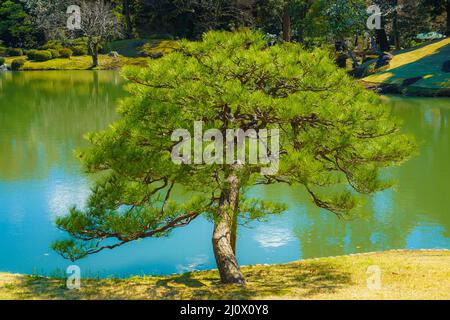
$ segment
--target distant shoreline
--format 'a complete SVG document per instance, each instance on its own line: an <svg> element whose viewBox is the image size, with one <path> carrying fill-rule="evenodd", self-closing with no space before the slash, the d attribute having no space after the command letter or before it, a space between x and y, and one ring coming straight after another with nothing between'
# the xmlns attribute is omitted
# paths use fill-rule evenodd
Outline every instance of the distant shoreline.
<svg viewBox="0 0 450 320"><path fill-rule="evenodd" d="M367 82L361 79L361 82L367 89L372 90L379 94L396 94L408 96L419 97L450 97L450 88L429 88L417 86L404 86L397 84L379 83Z"/></svg>
<svg viewBox="0 0 450 320"><path fill-rule="evenodd" d="M388 66L383 67L378 71L360 80L366 87L382 94L401 94L411 96L438 97L450 97L450 73L448 69L450 65L450 38L431 42L415 48L396 52L393 57Z"/></svg>
<svg viewBox="0 0 450 320"><path fill-rule="evenodd" d="M21 72L26 71L75 71L115 70L121 69L124 66L130 65L141 66L146 66L151 59L142 57L136 58L120 56L117 58L110 57L106 55L99 55L99 66L95 68L92 68L92 58L87 55L83 56L74 56L69 59L67 58L59 58L41 62L29 61L27 60L22 69L17 71ZM7 57L5 64L10 67L12 60L21 58L26 59L25 55L20 57Z"/></svg>

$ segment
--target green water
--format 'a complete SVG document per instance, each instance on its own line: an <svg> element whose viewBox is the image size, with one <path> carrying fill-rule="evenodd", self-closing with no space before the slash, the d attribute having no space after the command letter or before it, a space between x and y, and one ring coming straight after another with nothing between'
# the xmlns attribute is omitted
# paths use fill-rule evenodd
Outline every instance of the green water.
<svg viewBox="0 0 450 320"><path fill-rule="evenodd" d="M72 153L75 148L86 146L83 136L86 132L102 130L117 117L114 111L118 99L125 95L120 77L117 72L56 72L0 73L0 244L0 271L50 274L56 270L63 270L70 264L49 249L50 242L65 236L54 227L54 218L65 213L73 205L82 206L89 193L91 178L84 174ZM238 257L241 264L289 262L295 259L399 248L450 248L450 99L390 98L396 115L404 121L404 132L413 133L421 143L420 154L405 165L390 172L398 181L396 188L375 195L367 205L367 215L363 218L348 222L339 221L333 214L315 208L301 189L282 186L252 188L251 193L264 198L284 201L289 204L289 211L283 216L271 218L267 223L255 223L239 230ZM199 219L187 228L177 230L170 238L139 241L114 251L106 251L76 263L93 274L125 276L132 274L161 274L211 268L215 265L211 245L212 226L207 220Z"/></svg>

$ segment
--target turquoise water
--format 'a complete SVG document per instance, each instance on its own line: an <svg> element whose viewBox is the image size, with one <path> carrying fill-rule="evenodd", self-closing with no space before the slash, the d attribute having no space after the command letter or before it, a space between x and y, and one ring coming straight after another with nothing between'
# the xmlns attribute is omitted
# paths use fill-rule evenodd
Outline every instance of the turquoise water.
<svg viewBox="0 0 450 320"><path fill-rule="evenodd" d="M48 247L53 241L66 235L55 228L54 218L65 214L72 205L83 206L93 179L83 173L77 160L73 155L73 149L84 146L83 133L104 129L117 117L114 111L117 99L124 95L120 76L115 72L70 72L0 73L0 271L51 275L66 269L72 263L63 259ZM363 218L348 222L340 221L332 214L314 207L301 189L282 186L258 187L250 191L254 194L269 199L282 200L289 204L289 211L282 216L272 218L266 223L253 223L250 228L239 228L238 253L240 264L273 263L289 262L296 259L400 248L450 248L450 99L388 98L394 106L394 113L404 121L404 131L414 134L421 143L420 155L392 172L398 183L395 189L376 194L367 206L368 214ZM199 219L186 228L176 230L169 238L143 240L112 251L106 251L77 262L84 274L125 276L139 274L167 274L198 269L209 269L215 266L211 243L212 225L205 220Z"/></svg>

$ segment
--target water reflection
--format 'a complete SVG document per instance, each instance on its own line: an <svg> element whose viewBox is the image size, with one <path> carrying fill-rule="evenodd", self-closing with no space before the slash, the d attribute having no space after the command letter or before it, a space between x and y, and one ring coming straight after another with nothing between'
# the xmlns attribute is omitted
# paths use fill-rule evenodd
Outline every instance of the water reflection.
<svg viewBox="0 0 450 320"><path fill-rule="evenodd" d="M272 186L252 190L254 194L275 201L282 201L291 204L289 213L280 220L279 228L288 228L294 232L298 242L300 257L305 258L400 248L450 248L450 200L448 196L450 188L450 172L449 168L450 158L450 132L448 124L450 117L450 99L391 98L388 99L393 106L393 114L403 120L405 132L415 135L421 143L420 154L412 160L401 167L392 169L386 172L398 182L395 188L374 195L368 202L365 209L367 213L363 218L347 222L340 221L333 215L310 205L306 193L300 188L291 188L284 186ZM265 243L278 243L280 233L277 228L272 232L259 235L257 227L256 239L263 238L264 242L259 245L263 247ZM284 235L290 235L288 230Z"/></svg>
<svg viewBox="0 0 450 320"><path fill-rule="evenodd" d="M0 180L21 180L29 178L44 178L55 165L64 170L78 170L77 166L71 166L76 161L73 157L73 148L83 145L83 136L87 130L99 130L104 128L106 123L110 122L115 118L114 105L117 99L122 93L120 86L114 85L121 79L117 73L79 72L58 72L4 73L0 75L0 146L2 153L0 160Z"/></svg>
<svg viewBox="0 0 450 320"><path fill-rule="evenodd" d="M28 73L0 73L0 242L7 245L0 246L0 271L50 274L58 269L63 270L70 264L49 249L49 243L63 236L55 227L53 221L57 215L65 214L72 205L82 206L89 193L91 178L82 173L77 159L73 158L73 149L86 145L82 137L86 132L101 130L115 119L115 106L117 99L123 95L120 77L116 72L26 72ZM254 188L250 191L255 196L288 203L290 208L286 215L273 217L266 223L255 223L239 230L238 257L242 264L289 262L296 259L399 248L450 248L450 201L448 194L450 187L450 130L448 121L450 114L450 99L389 98L394 105L394 113L404 121L404 131L415 135L422 143L420 155L405 165L387 172L399 182L396 188L377 194L368 201L364 218L348 222L339 221L333 214L314 208L304 190L280 185ZM179 229L169 238L143 240L116 250L102 253L79 262L84 274L100 275L163 274L213 268L215 264L211 246L212 225L207 221L200 219L187 228ZM188 197L180 190L175 190L180 197Z"/></svg>

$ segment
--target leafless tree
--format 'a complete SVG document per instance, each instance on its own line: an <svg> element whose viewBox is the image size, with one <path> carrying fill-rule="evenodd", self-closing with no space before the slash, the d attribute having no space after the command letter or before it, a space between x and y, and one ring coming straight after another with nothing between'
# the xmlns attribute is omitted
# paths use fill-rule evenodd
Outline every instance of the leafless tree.
<svg viewBox="0 0 450 320"><path fill-rule="evenodd" d="M30 13L30 19L32 19L34 24L45 36L47 40L52 39L64 40L68 34L66 27L67 13L66 15L67 7L74 1L68 0L21 0L21 1Z"/></svg>
<svg viewBox="0 0 450 320"><path fill-rule="evenodd" d="M112 6L102 0L97 0L95 1L83 1L80 6L81 10L81 31L88 39L88 44L89 52L92 57L93 61L92 67L98 67L98 54L100 43L122 36L122 30L121 25L116 16L114 15Z"/></svg>

